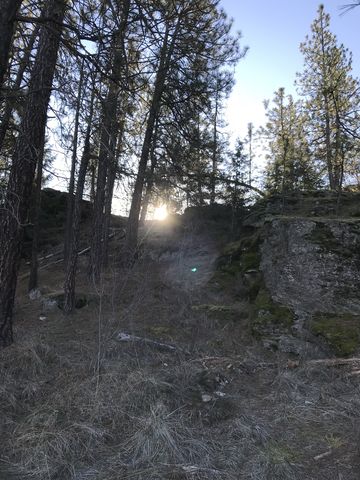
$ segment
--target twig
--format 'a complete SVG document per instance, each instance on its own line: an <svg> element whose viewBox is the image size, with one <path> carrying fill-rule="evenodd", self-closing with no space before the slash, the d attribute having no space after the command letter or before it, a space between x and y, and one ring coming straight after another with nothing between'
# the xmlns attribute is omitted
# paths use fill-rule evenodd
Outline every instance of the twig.
<svg viewBox="0 0 360 480"><path fill-rule="evenodd" d="M158 341L152 340L146 338L133 335L122 332L121 332L116 335L115 340L119 342L140 342L158 347L159 348L171 351L177 351L181 350L181 349L172 345L163 343Z"/></svg>
<svg viewBox="0 0 360 480"><path fill-rule="evenodd" d="M332 451L330 450L328 451L327 451L321 454L317 455L314 457L313 457L315 461L317 461L329 456L330 454L331 456Z"/></svg>

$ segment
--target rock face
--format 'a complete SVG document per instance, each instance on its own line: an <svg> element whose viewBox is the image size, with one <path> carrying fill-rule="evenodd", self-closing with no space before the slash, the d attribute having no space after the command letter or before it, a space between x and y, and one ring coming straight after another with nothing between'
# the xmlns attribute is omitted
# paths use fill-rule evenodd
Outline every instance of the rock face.
<svg viewBox="0 0 360 480"><path fill-rule="evenodd" d="M329 191L313 191L311 192L293 192L283 197L281 194L275 194L265 200L262 201L265 214L270 215L283 215L294 216L317 217L325 217L334 216L343 218L346 217L355 217L360 215L360 192L341 192L341 193Z"/></svg>
<svg viewBox="0 0 360 480"><path fill-rule="evenodd" d="M263 235L264 240L261 246L261 261L260 268L263 274L266 286L274 300L295 310L312 313L319 312L360 314L360 219L307 218L291 217L273 217L265 223Z"/></svg>

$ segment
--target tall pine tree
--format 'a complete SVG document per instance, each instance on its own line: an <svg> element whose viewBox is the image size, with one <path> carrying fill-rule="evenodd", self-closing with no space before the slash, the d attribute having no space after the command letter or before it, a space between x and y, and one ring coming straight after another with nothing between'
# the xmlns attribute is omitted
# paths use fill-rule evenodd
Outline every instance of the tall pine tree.
<svg viewBox="0 0 360 480"><path fill-rule="evenodd" d="M315 147L314 154L326 167L329 185L330 189L341 189L344 168L354 149L354 142L351 141L349 132L353 132L359 128L359 82L351 76L352 66L352 56L343 45L339 45L336 37L330 30L330 16L325 13L323 5L318 9L318 14L311 27L312 34L301 44L300 49L304 57L304 71L298 75L299 92L305 97L305 105L309 115L309 123L311 134L311 143Z"/></svg>

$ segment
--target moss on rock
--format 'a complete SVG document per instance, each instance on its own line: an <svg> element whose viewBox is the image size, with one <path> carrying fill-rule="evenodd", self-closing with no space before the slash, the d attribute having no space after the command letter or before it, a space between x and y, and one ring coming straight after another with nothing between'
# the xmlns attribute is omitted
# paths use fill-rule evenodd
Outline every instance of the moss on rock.
<svg viewBox="0 0 360 480"><path fill-rule="evenodd" d="M255 336L260 337L264 336L270 330L281 328L282 329L287 330L294 324L294 315L291 309L273 301L269 292L264 287L259 290L253 305L253 314L252 331Z"/></svg>
<svg viewBox="0 0 360 480"><path fill-rule="evenodd" d="M320 246L321 250L326 253L333 253L344 258L352 258L356 254L358 249L358 245L354 244L351 248L349 245L346 247L343 241L337 238L336 237L329 224L317 220L314 227L311 232L307 237L311 242L316 244ZM347 224L352 226L353 233L358 233L359 229L359 226L357 222L348 221Z"/></svg>
<svg viewBox="0 0 360 480"><path fill-rule="evenodd" d="M245 252L241 257L241 268L243 272L245 272L249 270L258 270L260 266L261 258L260 252L258 251L248 251L250 252Z"/></svg>
<svg viewBox="0 0 360 480"><path fill-rule="evenodd" d="M221 256L218 260L217 270L234 276L238 274L242 274L249 270L258 270L260 265L261 257L259 246L260 246L260 236L258 230L255 233L245 236L238 241L227 244L224 248Z"/></svg>
<svg viewBox="0 0 360 480"><path fill-rule="evenodd" d="M314 316L311 322L310 328L313 334L324 338L337 356L348 356L354 354L360 347L360 316L356 316L349 314L338 315L332 314L325 314L321 313Z"/></svg>

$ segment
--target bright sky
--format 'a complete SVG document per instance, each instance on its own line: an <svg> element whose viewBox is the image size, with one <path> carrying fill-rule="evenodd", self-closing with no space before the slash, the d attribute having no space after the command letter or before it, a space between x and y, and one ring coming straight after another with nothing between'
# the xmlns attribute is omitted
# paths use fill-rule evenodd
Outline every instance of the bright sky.
<svg viewBox="0 0 360 480"><path fill-rule="evenodd" d="M264 99L272 99L274 91L281 87L285 87L286 92L296 95L294 84L296 71L302 71L303 59L298 46L310 32L310 26L317 15L318 6L323 3L325 8L325 12L330 14L331 18L330 30L337 36L339 42L344 44L353 54L353 70L354 76L360 77L360 35L359 31L360 17L360 6L345 14L341 14L340 6L353 0L325 0L321 2L317 0L221 0L220 4L230 17L234 18L234 28L241 31L243 36L242 44L249 46L249 50L245 58L241 60L236 69L236 85L229 100L226 115L226 119L233 137L246 135L248 122L253 122L256 128L265 123L265 118L263 104Z"/></svg>

